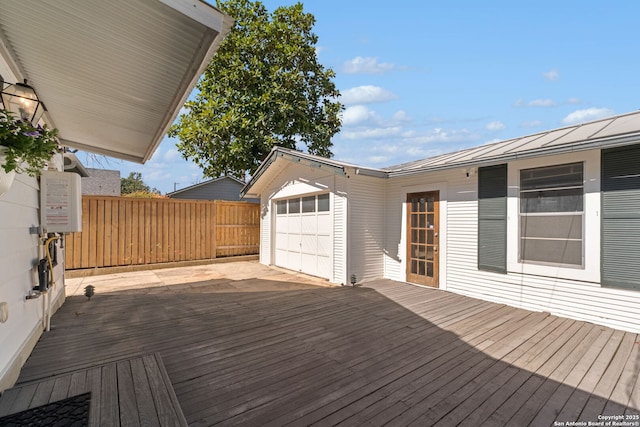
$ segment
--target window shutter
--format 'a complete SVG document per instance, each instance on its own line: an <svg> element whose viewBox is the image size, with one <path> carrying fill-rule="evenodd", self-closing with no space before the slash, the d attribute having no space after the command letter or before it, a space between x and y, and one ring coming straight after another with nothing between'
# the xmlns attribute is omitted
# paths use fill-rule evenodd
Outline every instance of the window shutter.
<svg viewBox="0 0 640 427"><path fill-rule="evenodd" d="M601 166L602 170L601 197L602 208L601 239L601 280L602 286L627 288L640 290L640 145L619 149L603 150Z"/></svg>
<svg viewBox="0 0 640 427"><path fill-rule="evenodd" d="M507 164L479 168L478 175L478 269L506 273L507 218Z"/></svg>

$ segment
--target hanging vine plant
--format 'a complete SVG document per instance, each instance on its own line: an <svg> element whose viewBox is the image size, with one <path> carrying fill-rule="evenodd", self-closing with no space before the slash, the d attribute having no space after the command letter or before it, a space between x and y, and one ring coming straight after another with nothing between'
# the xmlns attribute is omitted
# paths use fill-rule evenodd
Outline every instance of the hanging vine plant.
<svg viewBox="0 0 640 427"><path fill-rule="evenodd" d="M38 176L43 168L47 165L52 156L59 151L57 135L57 129L50 129L46 126L34 125L27 121L15 119L12 113L4 109L0 109L0 154L4 154L4 159L0 156L0 165L6 173L10 172L25 173L31 176Z"/></svg>

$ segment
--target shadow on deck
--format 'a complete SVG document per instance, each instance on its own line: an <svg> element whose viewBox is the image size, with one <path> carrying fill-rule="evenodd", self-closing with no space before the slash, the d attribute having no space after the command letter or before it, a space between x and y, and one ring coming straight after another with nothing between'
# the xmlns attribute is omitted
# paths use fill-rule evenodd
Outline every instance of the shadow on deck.
<svg viewBox="0 0 640 427"><path fill-rule="evenodd" d="M640 426L640 339L638 335L578 321L508 307L437 290L384 280L367 283L365 287L260 291L261 284L273 289L278 287L269 278L240 281L234 285L252 288L255 292L238 292L213 281L150 289L97 294L89 303L84 297L70 297L52 321L52 331L44 334L22 371L19 384L156 352L160 353L187 422L191 425L412 425L441 425L550 426L556 421L600 421L602 416L620 416Z"/></svg>

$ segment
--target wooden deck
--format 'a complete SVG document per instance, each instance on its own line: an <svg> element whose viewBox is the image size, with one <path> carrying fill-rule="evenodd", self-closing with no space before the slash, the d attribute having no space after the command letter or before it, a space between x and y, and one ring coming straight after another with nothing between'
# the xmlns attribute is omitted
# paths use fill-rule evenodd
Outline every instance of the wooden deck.
<svg viewBox="0 0 640 427"><path fill-rule="evenodd" d="M88 424L92 426L160 426L165 427L188 426L163 365L161 358L157 353L145 356L131 358L69 373L50 377L25 383L6 391L0 398L0 417L24 411L74 396L90 393Z"/></svg>
<svg viewBox="0 0 640 427"><path fill-rule="evenodd" d="M380 279L357 288L321 288L260 292L217 292L215 284L168 287L145 293L133 290L96 295L89 303L84 297L70 297L52 321L52 331L43 336L21 373L19 384L90 368L159 351L188 425L325 426L339 425L494 426L551 426L556 421L599 421L598 415L627 416L639 425L640 408L640 336L588 323L508 307L440 291ZM249 279L242 284L260 289L262 279Z"/></svg>

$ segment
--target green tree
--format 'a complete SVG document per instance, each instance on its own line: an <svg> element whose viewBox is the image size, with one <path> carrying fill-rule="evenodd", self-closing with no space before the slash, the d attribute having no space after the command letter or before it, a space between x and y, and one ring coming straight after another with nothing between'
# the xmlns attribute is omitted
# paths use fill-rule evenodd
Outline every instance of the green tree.
<svg viewBox="0 0 640 427"><path fill-rule="evenodd" d="M236 20L234 26L223 41L198 84L198 94L185 105L188 111L169 130L170 136L179 138L178 148L185 159L191 159L203 169L204 176L215 178L227 174L241 178L253 173L275 144L293 149L304 145L309 153L331 158L332 137L341 129L339 114L344 107L338 100L340 94L332 80L336 76L332 69L323 67L318 61L315 48L318 38L312 31L315 20L314 15L304 12L302 3L278 8L270 15L261 2L246 0L219 0L216 6Z"/></svg>
<svg viewBox="0 0 640 427"><path fill-rule="evenodd" d="M144 193L152 195L156 195L161 192L155 188L152 188L145 184L142 178L142 174L138 172L130 172L129 176L125 178L121 178L121 194L126 195L136 193Z"/></svg>

